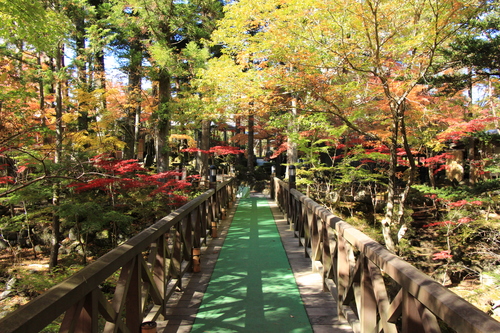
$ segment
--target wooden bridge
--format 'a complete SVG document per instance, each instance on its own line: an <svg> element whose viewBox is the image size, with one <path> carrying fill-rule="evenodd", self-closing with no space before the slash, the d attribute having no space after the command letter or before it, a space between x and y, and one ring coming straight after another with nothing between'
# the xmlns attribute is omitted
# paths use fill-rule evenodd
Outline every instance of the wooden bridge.
<svg viewBox="0 0 500 333"><path fill-rule="evenodd" d="M252 221L262 220L265 210L240 212L244 205L237 201L234 179L220 182L211 189L105 255L73 276L1 320L0 327L1 332L178 332L253 332L253 327L263 333L260 324L264 322L268 332L444 332L500 332L500 323L454 294L429 277L390 252L373 240L279 179L272 180L272 201L264 198L251 204L252 209L268 202L294 275L301 305L292 310L291 297L281 301L279 297L293 292L292 287L276 292L280 287L272 287L269 291L277 296L278 305L261 309L232 289L237 277L235 260L231 261L232 270L224 270L224 263L239 255L235 252L227 258L216 258L228 249L237 250L240 246L228 247L228 228L238 211L243 217L252 216ZM213 320L207 315L217 307L220 312L212 318L237 312L232 305L244 304L246 309L253 307L260 317L241 322L233 321L225 327L210 326ZM225 286L226 294L234 300L225 307L204 306L203 298L217 298L209 288L220 283ZM113 295L105 294L101 288L103 282L111 280L116 284ZM252 294L264 299L266 294L261 285L252 285ZM257 239L275 243L276 239L268 234L257 235ZM251 244L252 235L238 234L240 241ZM280 248L260 244L255 247L274 252ZM270 324L267 312L275 314L278 319ZM251 234L269 226L249 227ZM284 283L279 272L274 279ZM305 310L307 320L303 320L301 307ZM277 271L281 264L272 262ZM283 312L282 307L294 313ZM250 273L256 271L248 267Z"/></svg>

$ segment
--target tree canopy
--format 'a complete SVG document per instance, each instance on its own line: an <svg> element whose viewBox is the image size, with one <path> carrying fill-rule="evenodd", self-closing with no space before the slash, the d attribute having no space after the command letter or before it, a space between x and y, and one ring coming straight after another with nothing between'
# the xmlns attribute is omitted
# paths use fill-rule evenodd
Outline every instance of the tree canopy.
<svg viewBox="0 0 500 333"><path fill-rule="evenodd" d="M0 1L0 16L4 24L0 31L0 74L3 80L0 95L0 202L4 227L19 229L14 208L22 203L35 215L42 202L45 210L41 218L25 219L24 224L52 221L55 247L62 236L56 230L65 230L90 218L81 212L97 194L92 210L117 212L93 225L126 233L131 222L125 216L164 214L160 199L175 207L190 187L185 179L195 184L207 178L209 162L228 172L234 164L242 180L253 184L269 176L264 166L256 164L256 157L278 166L299 165L299 184L309 189L321 183L327 205L334 206L338 198L357 188L384 194L385 210L380 222L386 246L394 251L410 226L407 216L409 196L420 182L436 188L439 175L458 154L452 147L468 144L460 165L472 182L489 170L483 160L496 161L475 141L494 142L486 133L497 129L498 41L498 3L478 0L427 0L403 2L392 0L304 0L222 1L212 0L166 1L78 0L30 1ZM109 78L111 62L117 65L124 78L119 80ZM146 208L140 213L134 205L138 202ZM97 227L84 229L94 233Z"/></svg>

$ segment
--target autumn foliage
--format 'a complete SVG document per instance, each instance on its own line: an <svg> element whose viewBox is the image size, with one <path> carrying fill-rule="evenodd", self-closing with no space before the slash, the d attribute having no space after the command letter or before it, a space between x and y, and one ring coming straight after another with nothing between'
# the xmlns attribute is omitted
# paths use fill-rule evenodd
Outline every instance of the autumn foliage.
<svg viewBox="0 0 500 333"><path fill-rule="evenodd" d="M91 173L94 177L90 178L85 182L77 182L69 184L68 187L73 188L78 193L90 191L99 192L101 191L109 195L124 194L128 191L147 191L149 196L161 196L164 200L165 206L172 205L176 208L187 202L187 195L189 188L192 184L186 180L181 180L182 173L175 171L171 171L153 174L140 165L137 160L118 160L106 154L101 154L91 159L92 165L95 171Z"/></svg>

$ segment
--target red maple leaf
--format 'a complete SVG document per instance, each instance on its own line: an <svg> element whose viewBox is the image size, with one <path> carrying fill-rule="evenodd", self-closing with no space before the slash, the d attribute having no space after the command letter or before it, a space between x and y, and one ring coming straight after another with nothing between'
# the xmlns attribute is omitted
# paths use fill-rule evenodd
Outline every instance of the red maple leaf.
<svg viewBox="0 0 500 333"><path fill-rule="evenodd" d="M2 176L4 177L0 177L0 184L10 184L8 183L12 184L14 183L13 178L9 176Z"/></svg>
<svg viewBox="0 0 500 333"><path fill-rule="evenodd" d="M211 148L210 148L209 152L212 153L219 155L227 155L232 154L236 155L244 152L245 151L237 147L231 146L216 146Z"/></svg>
<svg viewBox="0 0 500 333"><path fill-rule="evenodd" d="M452 258L451 251L447 250L446 250L433 254L432 259L434 260L438 260Z"/></svg>
<svg viewBox="0 0 500 333"><path fill-rule="evenodd" d="M198 153L199 152L208 154L210 152L208 151L197 148L188 148L180 150L180 152L194 153Z"/></svg>

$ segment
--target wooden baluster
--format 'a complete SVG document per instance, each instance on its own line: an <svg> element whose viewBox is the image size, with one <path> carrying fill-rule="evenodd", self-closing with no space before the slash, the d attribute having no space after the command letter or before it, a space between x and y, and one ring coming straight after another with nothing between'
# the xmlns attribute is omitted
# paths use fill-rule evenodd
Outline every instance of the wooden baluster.
<svg viewBox="0 0 500 333"><path fill-rule="evenodd" d="M202 232L203 244L207 244L207 239L208 223L208 218L209 220L208 213L208 205L207 200L200 205L198 209L198 213L200 221L200 227Z"/></svg>
<svg viewBox="0 0 500 333"><path fill-rule="evenodd" d="M287 188L286 193L285 203L286 205L286 213L287 223L290 224L291 227L293 227L292 216L293 212L292 205L293 204L291 199L290 188Z"/></svg>
<svg viewBox="0 0 500 333"><path fill-rule="evenodd" d="M210 198L209 212L211 225L211 238L217 238L217 231L218 209L218 195L216 177L216 171L215 166L212 165L210 168L210 188L214 190L213 194Z"/></svg>
<svg viewBox="0 0 500 333"><path fill-rule="evenodd" d="M438 332L440 331L435 331L436 327L431 327L432 331L426 331L423 325L421 316L420 314L424 312L420 308L424 307L411 295L407 292L403 292L403 300L402 323L402 328L403 332L408 333Z"/></svg>
<svg viewBox="0 0 500 333"><path fill-rule="evenodd" d="M198 273L196 272L201 272L201 241L202 237L201 226L201 220L199 217L199 209L191 213L191 218L190 220L193 226L193 238L192 261L192 268L193 272Z"/></svg>
<svg viewBox="0 0 500 333"><path fill-rule="evenodd" d="M177 279L181 278L181 274L182 246L181 235L180 230L181 226L180 223L177 223L175 229L175 235L173 241L173 250L171 264L174 278L178 278Z"/></svg>
<svg viewBox="0 0 500 333"><path fill-rule="evenodd" d="M380 269L372 262L368 260L368 272L371 278L372 284L373 293L376 300L376 307L378 310L380 321L379 327L381 325L383 329L384 333L397 333L397 329L395 325L389 321L392 314L391 307L388 296L385 284Z"/></svg>
<svg viewBox="0 0 500 333"><path fill-rule="evenodd" d="M190 262L192 258L193 238L193 229L191 219L191 215L189 214L181 221L182 227L183 255L183 260L189 262Z"/></svg>
<svg viewBox="0 0 500 333"><path fill-rule="evenodd" d="M166 315L166 295L167 289L165 285L166 279L166 249L168 245L166 242L166 238L162 235L157 241L157 249L154 263L153 268L153 274L154 282L162 298L163 302L162 306L163 310L161 314Z"/></svg>
<svg viewBox="0 0 500 333"><path fill-rule="evenodd" d="M309 214L308 214L306 205L302 205L302 203L298 199L297 202L300 208L299 211L299 215L301 222L304 225L303 230L303 235L304 241L303 245L306 250L306 256L309 257L308 252L308 251L311 247L311 240L312 242L311 235L312 237L311 230L311 222Z"/></svg>
<svg viewBox="0 0 500 333"><path fill-rule="evenodd" d="M327 223L321 218L321 228L319 232L322 244L322 249L321 260L323 267L322 281L323 287L323 291L330 291L326 283L327 279L332 278L334 274L333 275L332 268L334 267L333 258L332 253L331 255L330 238L329 227ZM332 247L335 248L335 246Z"/></svg>
<svg viewBox="0 0 500 333"><path fill-rule="evenodd" d="M142 322L142 313L141 286L141 269L140 260L137 256L133 261L129 271L128 280L128 287L126 293L125 302L126 324L127 328L132 332L138 331Z"/></svg>
<svg viewBox="0 0 500 333"><path fill-rule="evenodd" d="M302 204L299 200L295 200L299 208L294 214L298 217L298 223L302 225L301 230L302 231L300 237L303 238L303 242L302 246L304 247L305 254L307 258L308 256L308 249L310 248L311 244L311 235L310 222L306 206Z"/></svg>
<svg viewBox="0 0 500 333"><path fill-rule="evenodd" d="M317 217L314 213L310 207L306 208L310 227L309 226L310 234L311 261L321 261L321 245L319 232L320 228L318 226L319 221Z"/></svg>
<svg viewBox="0 0 500 333"><path fill-rule="evenodd" d="M360 318L361 328L361 332L376 332L380 331L377 329L373 329L377 327L377 304L373 290L373 285L371 277L368 266L368 259L363 255L365 254L360 254L360 257L357 259L361 261L360 269L361 267L361 281L360 285L361 289L360 291L361 295L361 304L357 306L361 309Z"/></svg>
<svg viewBox="0 0 500 333"><path fill-rule="evenodd" d="M220 190L221 194L220 207L220 218L221 220L225 220L227 217L227 212L229 204L229 198L227 190L227 186L226 188Z"/></svg>
<svg viewBox="0 0 500 333"><path fill-rule="evenodd" d="M82 314L84 307L85 299L82 299L77 303L67 310L64 317L60 327L59 333L63 333L74 332L78 329L92 331L89 324L90 320L83 315Z"/></svg>
<svg viewBox="0 0 500 333"><path fill-rule="evenodd" d="M342 229L340 228L340 224L336 225L337 235L337 250L338 258L337 265L338 279L337 288L338 312L339 314L343 313L342 309L342 305L344 300L344 296L349 282L349 276L350 272L345 239L343 237Z"/></svg>

